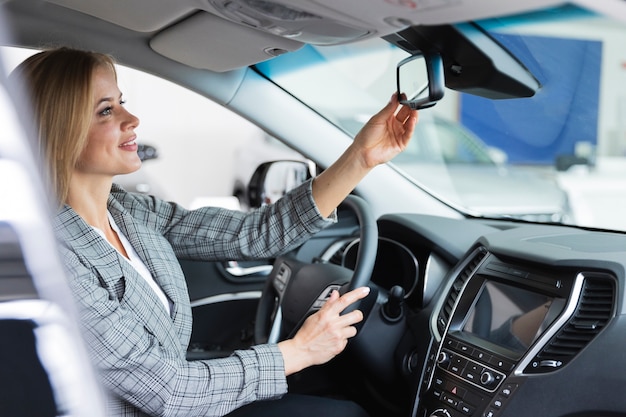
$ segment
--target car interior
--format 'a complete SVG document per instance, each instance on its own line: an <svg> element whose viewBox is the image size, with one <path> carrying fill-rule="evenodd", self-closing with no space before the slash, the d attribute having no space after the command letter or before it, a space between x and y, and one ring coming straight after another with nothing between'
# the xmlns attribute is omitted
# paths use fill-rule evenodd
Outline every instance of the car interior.
<svg viewBox="0 0 626 417"><path fill-rule="evenodd" d="M434 184L420 185L390 163L371 172L337 210L337 222L291 252L274 259L209 262L181 259L195 318L187 360L218 358L260 343L275 343L293 335L306 317L320 308L332 289L346 290L367 284L371 294L358 305L365 317L345 351L328 363L289 376L289 391L355 400L374 417L613 417L626 414L626 361L622 352L626 337L624 298L626 294L626 236L623 230L575 225L561 212L545 221L512 216L483 215L442 198ZM394 0L110 0L0 0L1 44L34 50L61 45L110 53L121 64L169 80L237 114L306 157L319 171L330 165L350 143L354 134L281 84L280 71L271 65L312 47L340 47L378 38L404 52L407 65L418 62L425 76L404 104L429 113L444 95L457 92L491 101L531 98L545 89L544 74L521 61L504 43L475 22L498 17L529 16L540 10L557 19L583 9L594 14L608 14L626 25L626 2L615 0L564 2L553 0L504 1ZM0 200L0 415L104 415L95 371L91 369L49 223L52 211L29 146L29 112L17 86L8 85L2 73L0 153L0 192L17 198ZM259 167L246 189L252 208L263 204L273 175L297 174L301 180L315 174L306 161L277 161ZM388 88L390 94L411 90L413 69Z"/></svg>

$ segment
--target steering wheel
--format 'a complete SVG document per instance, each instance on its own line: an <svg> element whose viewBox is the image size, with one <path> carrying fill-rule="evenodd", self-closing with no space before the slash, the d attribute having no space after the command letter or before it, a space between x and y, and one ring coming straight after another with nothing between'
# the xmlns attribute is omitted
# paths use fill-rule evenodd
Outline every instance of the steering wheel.
<svg viewBox="0 0 626 417"><path fill-rule="evenodd" d="M376 257L378 241L378 232L376 220L364 199L350 194L342 203L340 207L350 209L358 218L360 233L360 242L354 271L337 265L325 263L311 263L299 261L292 256L281 256L275 260L272 271L265 284L257 310L255 324L255 344L276 343L294 335L307 317L321 308L334 289L343 293L369 284ZM358 302L346 308L342 315L359 307Z"/></svg>

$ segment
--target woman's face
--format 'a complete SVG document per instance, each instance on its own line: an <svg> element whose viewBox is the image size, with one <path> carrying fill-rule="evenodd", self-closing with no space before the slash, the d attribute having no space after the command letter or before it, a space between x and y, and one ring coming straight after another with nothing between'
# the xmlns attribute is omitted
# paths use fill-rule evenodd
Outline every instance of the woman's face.
<svg viewBox="0 0 626 417"><path fill-rule="evenodd" d="M139 119L127 111L124 107L124 102L113 71L105 67L100 67L94 72L92 80L94 99L92 107L92 119L88 133L87 144L80 157L75 170L77 175L96 175L110 177L115 175L131 173L140 168L141 162L137 153L136 135L134 129L139 125Z"/></svg>

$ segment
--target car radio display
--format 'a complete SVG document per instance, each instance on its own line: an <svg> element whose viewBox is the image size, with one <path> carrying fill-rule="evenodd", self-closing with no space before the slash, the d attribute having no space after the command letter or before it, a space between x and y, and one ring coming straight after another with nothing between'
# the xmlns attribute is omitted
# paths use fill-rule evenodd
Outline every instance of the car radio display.
<svg viewBox="0 0 626 417"><path fill-rule="evenodd" d="M465 333L469 333L479 338L518 353L524 353L549 324L547 318L553 299L551 297L524 289L488 280L483 287L466 320L462 330Z"/></svg>

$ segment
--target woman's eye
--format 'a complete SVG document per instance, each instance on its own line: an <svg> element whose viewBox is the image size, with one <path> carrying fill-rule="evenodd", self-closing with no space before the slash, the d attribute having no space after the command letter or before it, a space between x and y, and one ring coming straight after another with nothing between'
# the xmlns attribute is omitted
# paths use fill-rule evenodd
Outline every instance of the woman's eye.
<svg viewBox="0 0 626 417"><path fill-rule="evenodd" d="M100 116L111 116L114 110L114 106L112 105L110 106L108 106L101 111L99 113ZM120 100L119 103L120 106L124 106L126 103L126 101L124 100Z"/></svg>

